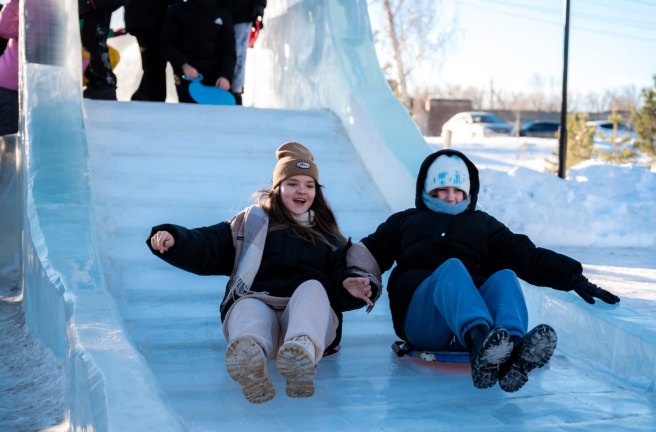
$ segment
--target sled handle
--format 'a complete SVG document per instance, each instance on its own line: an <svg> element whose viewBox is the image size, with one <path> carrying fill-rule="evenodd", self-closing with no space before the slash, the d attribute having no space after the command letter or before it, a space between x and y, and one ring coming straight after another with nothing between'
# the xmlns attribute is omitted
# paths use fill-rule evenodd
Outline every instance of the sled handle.
<svg viewBox="0 0 656 432"><path fill-rule="evenodd" d="M199 73L199 77L197 78L190 78L185 75L182 75L182 78L186 80L194 82L195 81L202 81L203 77L203 75Z"/></svg>

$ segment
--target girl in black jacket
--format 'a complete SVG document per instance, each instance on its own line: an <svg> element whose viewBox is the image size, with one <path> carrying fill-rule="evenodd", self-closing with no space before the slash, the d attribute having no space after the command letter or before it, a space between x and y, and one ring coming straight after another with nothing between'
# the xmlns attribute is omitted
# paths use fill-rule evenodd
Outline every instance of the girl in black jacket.
<svg viewBox="0 0 656 432"><path fill-rule="evenodd" d="M341 334L342 312L373 304L370 299L372 289L368 278L347 277L345 258L346 239L342 235L318 182L318 170L311 153L299 143L289 142L277 149L278 162L274 171L272 189L261 193L258 204L247 208L229 222L192 230L169 224L154 227L147 241L153 253L174 266L201 275L230 275L221 309L223 331L227 341L226 364L229 375L242 386L243 395L252 403L262 403L274 398L275 390L268 375L267 360L275 357L278 370L287 378L286 392L289 397L308 397L314 394L315 365L327 351L338 346Z"/></svg>
<svg viewBox="0 0 656 432"><path fill-rule="evenodd" d="M369 250L379 268L378 272L388 270L396 260L397 265L390 276L388 290L393 322L397 335L416 347L431 350L469 350L474 385L478 388L489 388L499 380L501 389L511 392L519 390L527 381L527 373L547 363L556 346L556 332L544 323L527 333L528 313L518 277L532 284L562 290L574 290L586 301L594 303L593 296L612 304L619 301L618 297L590 283L582 274L582 264L566 256L535 246L527 236L513 233L500 222L485 212L476 209L479 187L478 170L466 156L456 150L442 150L428 156L421 166L417 181L415 208L396 213L353 248Z"/></svg>

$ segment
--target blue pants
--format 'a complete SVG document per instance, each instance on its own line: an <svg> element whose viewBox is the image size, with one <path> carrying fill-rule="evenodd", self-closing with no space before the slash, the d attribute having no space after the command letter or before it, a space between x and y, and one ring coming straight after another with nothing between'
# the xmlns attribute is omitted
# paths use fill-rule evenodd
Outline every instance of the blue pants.
<svg viewBox="0 0 656 432"><path fill-rule="evenodd" d="M481 324L487 325L490 329L502 327L509 331L511 336L523 336L527 333L528 313L523 294L517 277L512 270L502 270L493 274L478 290L464 265L457 259L450 259L445 262L420 284L413 296L405 318L405 332L411 344L419 348L434 350L465 350L464 336L473 326ZM454 345L449 341L454 334L460 343Z"/></svg>

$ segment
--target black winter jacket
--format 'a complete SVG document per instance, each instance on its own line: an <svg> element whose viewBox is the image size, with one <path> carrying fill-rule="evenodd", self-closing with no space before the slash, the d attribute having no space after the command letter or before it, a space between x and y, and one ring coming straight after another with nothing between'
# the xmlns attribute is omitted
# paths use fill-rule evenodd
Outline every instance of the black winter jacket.
<svg viewBox="0 0 656 432"><path fill-rule="evenodd" d="M365 305L364 301L351 296L342 284L347 275L344 250L336 238L323 234L338 249L334 252L325 244L321 242L314 244L296 237L288 229L267 233L261 264L251 288L252 291L265 292L272 296L289 298L301 283L313 279L319 281L326 291L332 307L339 319L339 326L336 339L328 349L338 345L341 337L342 312L360 308ZM184 270L200 275L220 275L229 276L234 265L235 253L229 222L223 222L212 226L194 229L188 229L174 224L164 224L153 227L147 241L148 248L158 257L170 264ZM168 231L175 239L175 245L166 252L162 254L150 247L150 239L157 231ZM235 300L230 300L221 307L221 321L223 319ZM227 288L224 299L228 293Z"/></svg>
<svg viewBox="0 0 656 432"><path fill-rule="evenodd" d="M476 286L480 287L493 273L503 269L511 269L522 279L531 284L567 291L571 277L582 272L582 264L570 258L547 249L536 247L527 236L513 233L503 224L487 213L476 209L479 190L478 170L466 156L456 150L441 150L428 156L422 165L417 179L415 208L396 213L378 227L376 232L361 240L374 257L383 272L389 270L396 260L397 265L389 278L388 291L393 322L396 334L406 341L403 325L408 307L416 288L449 258L458 258L469 272ZM427 208L422 199L422 193L428 169L434 160L442 154L457 155L464 160L470 171L470 204L464 212L458 215L452 215L434 212Z"/></svg>
<svg viewBox="0 0 656 432"><path fill-rule="evenodd" d="M219 6L212 0L189 0L185 2L177 2L171 5L166 11L160 38L160 48L162 56L170 62L175 73L181 77L183 64L188 63L204 75L203 84L213 87L219 77L225 77L232 83L236 58L234 28L232 17L227 10Z"/></svg>
<svg viewBox="0 0 656 432"><path fill-rule="evenodd" d="M78 11L80 18L86 13L92 10L110 8L108 9L114 10L128 3L129 0L78 0Z"/></svg>
<svg viewBox="0 0 656 432"><path fill-rule="evenodd" d="M264 0L223 0L224 7L225 7L232 13L234 24L251 22L258 16L263 16L264 10L268 1Z"/></svg>
<svg viewBox="0 0 656 432"><path fill-rule="evenodd" d="M146 29L159 31L162 27L164 15L166 8L176 0L130 0L124 7L124 18L126 30L129 32L139 29Z"/></svg>

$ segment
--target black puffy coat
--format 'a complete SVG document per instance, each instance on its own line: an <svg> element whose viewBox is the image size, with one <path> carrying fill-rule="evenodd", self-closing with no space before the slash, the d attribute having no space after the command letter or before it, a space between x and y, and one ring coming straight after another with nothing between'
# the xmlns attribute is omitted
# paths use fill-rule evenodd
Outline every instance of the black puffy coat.
<svg viewBox="0 0 656 432"><path fill-rule="evenodd" d="M203 84L213 86L219 77L225 77L232 83L236 58L234 26L231 14L212 0L189 0L185 2L177 2L171 5L166 11L160 38L160 48L162 56L171 63L174 71L178 76L183 76L182 66L185 62L196 68L204 76Z"/></svg>
<svg viewBox="0 0 656 432"><path fill-rule="evenodd" d="M458 258L469 272L476 286L480 287L492 274L503 269L511 269L522 279L531 284L567 291L571 277L582 272L582 264L570 258L547 249L536 247L527 236L513 233L503 224L487 213L476 209L479 190L479 180L478 171L472 162L460 152L453 150L441 150L428 156L422 165L417 179L415 208L396 213L378 227L376 231L362 240L376 260L382 271L388 271L396 261L396 267L389 278L388 291L393 322L397 335L406 341L403 325L408 307L416 288L449 258ZM427 208L422 199L422 193L428 169L434 160L442 154L457 155L466 162L470 176L470 204L462 214L454 215L434 212Z"/></svg>
<svg viewBox="0 0 656 432"><path fill-rule="evenodd" d="M124 7L125 10L124 15L125 27L128 32L132 30L141 29L158 30L162 27L164 15L167 7L176 0L130 0Z"/></svg>
<svg viewBox="0 0 656 432"><path fill-rule="evenodd" d="M250 291L264 292L277 297L290 297L300 284L313 279L319 281L326 291L332 307L339 319L339 326L336 339L328 349L338 345L341 337L342 312L360 308L365 305L365 301L352 297L341 284L347 276L344 250L336 238L323 234L337 249L333 251L325 244L321 242L314 244L296 237L288 230L271 231L267 235L261 263ZM224 222L212 226L194 229L188 229L174 224L164 224L153 227L147 241L148 247L156 256L181 269L200 275L220 275L229 276L234 265L235 251L229 224ZM168 231L175 239L175 245L162 255L150 247L150 239L157 231ZM229 300L221 309L221 321L235 301ZM228 294L227 288L224 299Z"/></svg>

